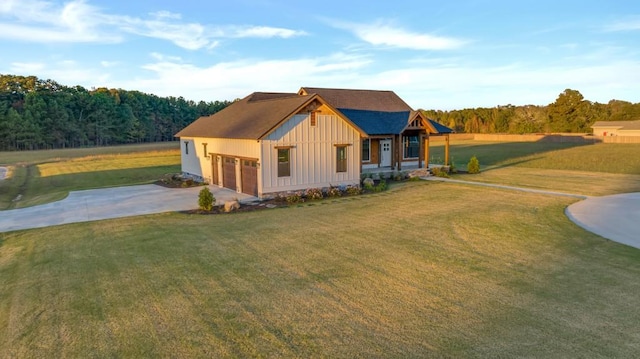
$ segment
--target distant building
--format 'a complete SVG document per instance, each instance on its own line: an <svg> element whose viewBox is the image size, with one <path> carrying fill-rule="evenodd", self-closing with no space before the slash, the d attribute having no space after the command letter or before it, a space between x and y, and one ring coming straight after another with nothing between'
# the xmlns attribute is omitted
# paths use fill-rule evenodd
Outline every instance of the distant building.
<svg viewBox="0 0 640 359"><path fill-rule="evenodd" d="M598 121L594 123L591 127L595 136L600 136L604 137L609 136L640 136L640 120L633 121Z"/></svg>

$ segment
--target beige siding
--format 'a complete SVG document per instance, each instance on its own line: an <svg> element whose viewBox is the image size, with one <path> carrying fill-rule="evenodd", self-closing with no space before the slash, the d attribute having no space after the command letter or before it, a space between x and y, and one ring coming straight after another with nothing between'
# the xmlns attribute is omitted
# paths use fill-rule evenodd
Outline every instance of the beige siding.
<svg viewBox="0 0 640 359"><path fill-rule="evenodd" d="M341 185L350 185L359 184L360 178L360 154L361 144L360 134L348 123L336 115L325 111L317 115L317 126L311 126L309 114L299 114L294 116L263 140L261 145L262 157L262 184L261 193L298 190L308 188L316 188ZM277 146L293 146L290 150L291 176L287 177L277 177ZM336 173L336 145L347 145L347 172Z"/></svg>
<svg viewBox="0 0 640 359"><path fill-rule="evenodd" d="M231 157L259 158L260 147L258 141L254 140L230 139L196 138L181 138L182 168L183 172L199 176L212 183L212 174L211 153L223 155L227 155ZM187 140L189 143L189 153L185 154L184 144ZM207 154L204 153L204 143L207 143Z"/></svg>
<svg viewBox="0 0 640 359"><path fill-rule="evenodd" d="M195 146L195 142L193 138L180 138L181 164L181 168L182 172L202 177L202 171L199 160L199 156L197 152L197 148Z"/></svg>

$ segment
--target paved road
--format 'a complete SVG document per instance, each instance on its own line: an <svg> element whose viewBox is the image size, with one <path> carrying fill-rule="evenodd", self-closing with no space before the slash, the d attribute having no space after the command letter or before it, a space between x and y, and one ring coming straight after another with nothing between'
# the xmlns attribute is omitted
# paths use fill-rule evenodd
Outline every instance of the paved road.
<svg viewBox="0 0 640 359"><path fill-rule="evenodd" d="M78 191L71 192L68 197L60 201L32 207L4 211L0 211L0 232L44 227L63 224L133 216L166 212L188 210L197 208L198 194L202 187L170 189L155 185L132 186ZM215 186L209 186L216 199L216 203L220 204L236 198L242 202L255 201L256 197L237 193L233 191Z"/></svg>
<svg viewBox="0 0 640 359"><path fill-rule="evenodd" d="M593 197L557 192L491 184L476 182L464 181L435 177L427 177L428 180L470 184L480 186L499 188L529 192L578 198L583 200L570 205L565 210L566 216L580 227L610 240L640 249L640 193L631 193L597 197Z"/></svg>

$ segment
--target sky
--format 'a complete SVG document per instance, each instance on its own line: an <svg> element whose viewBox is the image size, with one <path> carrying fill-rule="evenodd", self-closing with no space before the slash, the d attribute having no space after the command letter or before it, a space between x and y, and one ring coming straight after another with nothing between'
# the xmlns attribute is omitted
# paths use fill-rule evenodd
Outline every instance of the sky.
<svg viewBox="0 0 640 359"><path fill-rule="evenodd" d="M317 1L237 0L220 1L118 0L0 0L0 73L51 79L68 86L120 88L196 101L231 100L244 97L253 92L295 92L301 87L317 87L386 90L394 91L415 109L447 110L505 105L546 105L555 101L565 89L578 90L589 101L605 103L612 99L640 103L640 2L633 0L563 0L411 1L335 0Z"/></svg>

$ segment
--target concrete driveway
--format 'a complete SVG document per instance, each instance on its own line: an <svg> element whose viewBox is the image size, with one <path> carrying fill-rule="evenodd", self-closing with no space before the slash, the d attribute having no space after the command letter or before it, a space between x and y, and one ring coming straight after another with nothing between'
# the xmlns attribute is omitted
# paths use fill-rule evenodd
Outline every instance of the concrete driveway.
<svg viewBox="0 0 640 359"><path fill-rule="evenodd" d="M0 211L0 232L5 232L24 229L38 228L64 224L133 216L174 211L190 210L198 208L198 194L202 187L172 189L150 184L145 185L77 191L71 192L68 197L60 201L32 207L4 211ZM236 198L242 202L249 202L258 199L249 195L237 193L231 190L214 186L208 186L219 204Z"/></svg>
<svg viewBox="0 0 640 359"><path fill-rule="evenodd" d="M621 194L598 197L590 197L584 200L568 206L565 212L568 217L576 224L585 229L610 240L628 245L636 248L640 248L640 192L636 193Z"/></svg>

